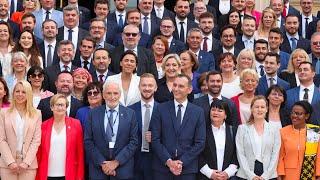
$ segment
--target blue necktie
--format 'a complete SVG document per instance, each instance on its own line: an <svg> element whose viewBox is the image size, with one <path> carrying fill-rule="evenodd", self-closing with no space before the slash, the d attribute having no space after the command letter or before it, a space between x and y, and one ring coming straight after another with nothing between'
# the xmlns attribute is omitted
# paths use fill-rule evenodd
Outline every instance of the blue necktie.
<svg viewBox="0 0 320 180"><path fill-rule="evenodd" d="M297 45L296 38L292 38L294 37L290 38L291 42L292 42L291 45L291 49L292 51L296 49Z"/></svg>
<svg viewBox="0 0 320 180"><path fill-rule="evenodd" d="M182 124L182 114L181 110L182 104L179 104L178 107L177 118L177 122L176 122L179 128L180 128L181 122Z"/></svg>
<svg viewBox="0 0 320 180"><path fill-rule="evenodd" d="M69 29L68 32L68 40L72 41L72 34L73 30L71 29Z"/></svg>
<svg viewBox="0 0 320 180"><path fill-rule="evenodd" d="M146 15L144 18L143 29L143 33L148 34L149 34L149 27L148 22L148 18Z"/></svg>
<svg viewBox="0 0 320 180"><path fill-rule="evenodd" d="M14 8L15 10L14 5L14 0L11 0L10 9L10 16L13 16L11 15L15 12Z"/></svg>
<svg viewBox="0 0 320 180"><path fill-rule="evenodd" d="M119 16L119 27L122 28L124 24L123 19L122 15L123 16L122 14L117 15Z"/></svg>
<svg viewBox="0 0 320 180"><path fill-rule="evenodd" d="M113 112L115 111L114 109L110 109L109 112L110 113L108 119L108 123L106 131L107 135L109 135L110 139L111 137L110 141L114 135L113 128L114 123L113 122Z"/></svg>

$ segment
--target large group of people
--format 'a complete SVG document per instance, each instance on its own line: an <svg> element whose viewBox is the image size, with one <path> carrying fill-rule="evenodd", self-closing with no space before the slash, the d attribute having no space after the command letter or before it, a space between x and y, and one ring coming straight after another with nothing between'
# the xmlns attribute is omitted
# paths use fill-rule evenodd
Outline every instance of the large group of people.
<svg viewBox="0 0 320 180"><path fill-rule="evenodd" d="M255 9L255 0L175 0L173 8L166 6L165 0L137 0L137 8L128 8L128 0L114 0L115 10L110 13L109 0L94 0L92 10L82 6L76 0L60 1L58 7L55 0L0 0L0 179L5 180L164 180L227 180L270 180L309 180L320 180L320 11L315 15L315 0L299 0L299 11L286 0L270 0L261 12Z"/></svg>

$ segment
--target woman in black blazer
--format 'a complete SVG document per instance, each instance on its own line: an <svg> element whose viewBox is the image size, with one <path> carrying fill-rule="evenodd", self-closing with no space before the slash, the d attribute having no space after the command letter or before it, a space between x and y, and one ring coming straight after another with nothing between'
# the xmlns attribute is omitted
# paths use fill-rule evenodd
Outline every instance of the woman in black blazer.
<svg viewBox="0 0 320 180"><path fill-rule="evenodd" d="M236 153L235 137L236 133L236 128L228 124L230 117L230 113L227 102L217 99L212 102L210 109L210 120L211 124L207 126L206 137L206 143L205 148L201 154L199 160L199 169L200 169L197 180L202 180L215 179L218 177L225 177L228 179L236 179L235 174L237 172L238 164Z"/></svg>

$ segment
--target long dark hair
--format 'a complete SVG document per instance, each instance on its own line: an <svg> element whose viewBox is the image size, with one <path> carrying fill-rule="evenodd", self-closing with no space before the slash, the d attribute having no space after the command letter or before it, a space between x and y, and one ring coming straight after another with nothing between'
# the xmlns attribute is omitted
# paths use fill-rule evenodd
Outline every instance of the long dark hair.
<svg viewBox="0 0 320 180"><path fill-rule="evenodd" d="M31 31L27 29L26 29L22 31L18 39L18 40L13 49L13 52L17 52L20 51L24 52L24 48L22 47L20 43L20 39L23 33L26 32L30 33L32 37L32 45L28 50L30 56L31 54L31 57L29 61L29 65L32 66L41 66L41 63L39 57L40 57L40 53L36 42L35 37Z"/></svg>

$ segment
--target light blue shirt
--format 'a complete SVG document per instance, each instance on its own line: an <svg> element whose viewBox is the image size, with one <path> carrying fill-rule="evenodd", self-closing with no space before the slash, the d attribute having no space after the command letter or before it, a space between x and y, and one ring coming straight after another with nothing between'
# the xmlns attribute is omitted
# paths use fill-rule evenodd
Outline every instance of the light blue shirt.
<svg viewBox="0 0 320 180"><path fill-rule="evenodd" d="M114 136L111 139L112 142L116 142L116 140L119 124L119 105L118 105L114 108L113 117L113 128L112 126ZM104 123L105 131L106 131L108 126L110 125L108 119L111 115L111 112L108 110L112 109L110 108L106 105L106 110L104 119Z"/></svg>

